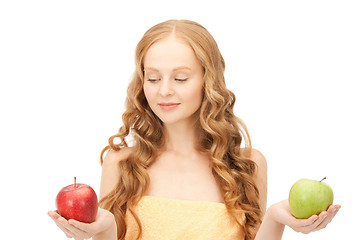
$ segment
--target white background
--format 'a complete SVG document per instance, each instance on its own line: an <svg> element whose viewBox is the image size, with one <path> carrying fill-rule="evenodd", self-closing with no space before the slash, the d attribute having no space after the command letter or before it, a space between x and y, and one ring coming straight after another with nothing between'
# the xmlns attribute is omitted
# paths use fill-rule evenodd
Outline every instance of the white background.
<svg viewBox="0 0 360 240"><path fill-rule="evenodd" d="M134 69L134 56L135 46L145 31L155 24L170 19L190 19L198 22L207 28L216 40L225 59L227 86L237 95L236 113L247 124L255 147L264 154L268 162L268 206L286 198L291 185L300 178L322 179L325 175L335 194L335 202L343 205L338 215L326 229L309 235L303 235L286 228L283 239L353 239L357 234L359 184L357 164L359 160L359 125L360 35L360 9L357 1L222 1L133 1L70 1L23 1L9 0L0 2L0 92L1 122L0 126L1 182L1 234L9 239L66 239L47 215L47 211L55 209L55 197L60 188L72 183L73 176L77 176L79 182L90 184L98 193L101 168L98 161L101 149L107 144L108 137L116 132L121 125L126 89Z"/></svg>

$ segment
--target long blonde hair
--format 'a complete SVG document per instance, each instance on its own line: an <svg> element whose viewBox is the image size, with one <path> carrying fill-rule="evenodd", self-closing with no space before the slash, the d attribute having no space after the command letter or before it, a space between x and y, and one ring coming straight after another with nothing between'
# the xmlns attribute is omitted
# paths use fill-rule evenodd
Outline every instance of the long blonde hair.
<svg viewBox="0 0 360 240"><path fill-rule="evenodd" d="M117 151L129 146L129 136L133 136L134 144L132 154L124 161L120 161L118 166L121 176L115 189L100 200L100 206L114 214L117 224L118 238L124 240L127 228L125 218L127 210L132 214L139 228L138 240L142 235L141 221L134 210L135 206L147 190L150 180L146 169L157 159L157 150L163 146L164 142L162 121L151 111L144 94L143 87L144 76L143 67L144 55L153 43L172 34L185 41L190 45L203 68L204 74L203 100L198 111L199 117L196 124L200 136L198 146L199 150L208 154L212 164L212 172L223 193L224 202L231 215L243 230L245 234L245 239L251 239L255 237L257 228L260 222L259 193L254 181L254 173L257 165L250 159L248 154L251 147L251 141L246 127L242 121L234 115L233 110L235 99L235 94L226 88L224 76L225 62L214 39L206 29L196 22L185 20L170 20L156 25L149 29L143 36L136 48L135 60L136 64L136 70L127 90L126 109L122 116L123 124L117 133L109 138L109 144L101 153L101 165L105 151L111 149ZM114 143L116 138L121 139L120 143ZM245 152L240 147L243 143L245 147Z"/></svg>

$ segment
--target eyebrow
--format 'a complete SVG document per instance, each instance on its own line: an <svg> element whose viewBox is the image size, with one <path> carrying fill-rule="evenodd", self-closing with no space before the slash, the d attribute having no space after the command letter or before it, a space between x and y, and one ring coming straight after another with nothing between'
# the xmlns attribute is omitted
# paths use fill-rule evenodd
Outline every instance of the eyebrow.
<svg viewBox="0 0 360 240"><path fill-rule="evenodd" d="M177 67L171 70L174 72L175 71L182 70L184 69L192 71L190 70L193 70L189 67L185 66L181 66ZM159 72L159 70L153 67L146 67L145 66L144 71L149 70L150 70L154 71Z"/></svg>

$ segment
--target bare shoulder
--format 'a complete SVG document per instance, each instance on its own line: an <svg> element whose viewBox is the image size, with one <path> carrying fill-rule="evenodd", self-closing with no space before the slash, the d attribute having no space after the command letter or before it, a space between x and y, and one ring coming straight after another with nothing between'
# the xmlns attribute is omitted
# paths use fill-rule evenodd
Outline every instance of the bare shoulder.
<svg viewBox="0 0 360 240"><path fill-rule="evenodd" d="M263 168L265 169L267 168L267 164L266 160L264 156L259 150L252 148L251 147L250 151L248 150L244 150L246 149L242 148L241 151L244 155L248 157L253 161L255 162L258 167L258 168L263 169Z"/></svg>
<svg viewBox="0 0 360 240"><path fill-rule="evenodd" d="M104 159L102 166L101 182L100 187L100 198L102 198L112 191L116 186L119 181L120 177L120 171L119 173L118 163L127 159L134 149L130 148L121 148L121 150L116 151L112 150L108 151Z"/></svg>
<svg viewBox="0 0 360 240"><path fill-rule="evenodd" d="M103 165L107 165L105 166L111 165L113 166L118 164L121 161L126 160L133 151L133 148L129 147L124 147L117 151L113 150L109 150L104 158L104 160Z"/></svg>
<svg viewBox="0 0 360 240"><path fill-rule="evenodd" d="M259 191L259 201L262 214L264 214L266 210L267 198L267 164L266 160L264 156L260 151L255 149L251 149L250 155L250 159L254 161L256 163L257 167L255 174L254 179Z"/></svg>
<svg viewBox="0 0 360 240"><path fill-rule="evenodd" d="M260 169L265 169L265 170L267 169L267 165L266 158L264 156L259 150L255 149L251 149L250 157L252 161L253 160L256 163L260 171Z"/></svg>

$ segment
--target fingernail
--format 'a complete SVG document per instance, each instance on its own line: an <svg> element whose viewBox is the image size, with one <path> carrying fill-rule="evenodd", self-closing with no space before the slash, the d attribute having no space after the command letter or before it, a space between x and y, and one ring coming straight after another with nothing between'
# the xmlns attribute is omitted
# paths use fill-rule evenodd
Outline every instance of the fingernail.
<svg viewBox="0 0 360 240"><path fill-rule="evenodd" d="M331 212L334 213L335 213L339 210L337 209L335 209Z"/></svg>

